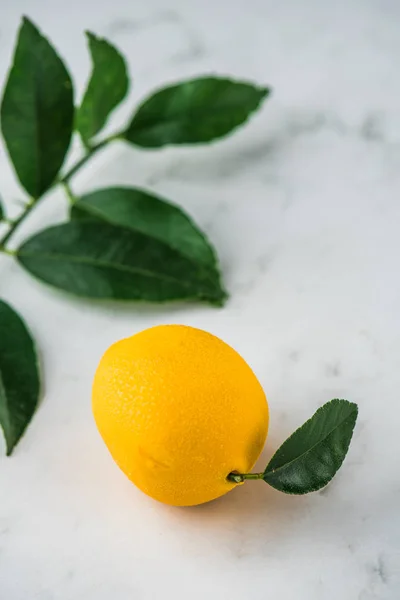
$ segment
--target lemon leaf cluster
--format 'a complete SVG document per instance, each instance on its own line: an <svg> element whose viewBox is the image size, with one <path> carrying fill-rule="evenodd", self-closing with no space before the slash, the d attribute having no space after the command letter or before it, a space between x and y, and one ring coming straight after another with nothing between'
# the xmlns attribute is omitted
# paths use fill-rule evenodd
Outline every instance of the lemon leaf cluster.
<svg viewBox="0 0 400 600"><path fill-rule="evenodd" d="M17 178L27 197L21 213L13 220L8 219L6 203L0 205L0 251L15 259L22 268L40 281L64 292L85 298L118 301L141 301L161 303L169 301L197 301L221 307L227 298L216 253L206 235L180 207L149 190L116 187L96 190L81 197L71 188L71 180L96 153L118 140L136 147L155 151L165 146L205 144L223 138L245 123L270 93L270 88L212 75L172 84L156 91L138 103L124 127L105 137L103 132L114 110L127 98L130 87L130 76L125 58L112 43L90 32L86 32L92 67L83 96L77 100L72 75L52 43L29 18L24 17L18 32L14 54L2 97L0 110L1 128L6 148ZM62 186L71 205L69 219L64 223L39 231L16 247L10 246L15 233L39 203L57 185ZM29 422L36 403L29 402L30 409L20 410L26 400L22 386L20 394L17 387L11 395L6 390L3 394L3 416L0 420L10 453ZM16 368L19 360L27 360L33 373L37 358L26 350L27 344L20 344L9 356L2 369ZM66 170L65 165L74 136L81 140L83 157ZM15 355L15 365L10 365L11 357Z"/></svg>

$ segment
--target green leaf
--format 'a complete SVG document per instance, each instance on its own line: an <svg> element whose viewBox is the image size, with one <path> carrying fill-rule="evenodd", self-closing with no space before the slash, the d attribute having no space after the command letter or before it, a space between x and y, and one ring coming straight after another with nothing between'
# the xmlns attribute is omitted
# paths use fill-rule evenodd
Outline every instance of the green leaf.
<svg viewBox="0 0 400 600"><path fill-rule="evenodd" d="M275 488L289 494L304 494L318 490L327 485L339 469L347 453L350 444L358 413L358 408L356 404L344 400L334 399L324 405L302 426L287 439L277 451L266 468L262 479Z"/></svg>
<svg viewBox="0 0 400 600"><path fill-rule="evenodd" d="M0 197L0 222L4 219L5 215L5 213L1 196Z"/></svg>
<svg viewBox="0 0 400 600"><path fill-rule="evenodd" d="M16 256L21 265L36 277L49 284L76 295L89 298L123 300L143 300L153 302L161 302L173 300L196 299L220 305L226 297L215 272L190 260L175 250L152 237L104 222L86 221L76 221L46 229L25 242L17 252Z"/></svg>
<svg viewBox="0 0 400 600"><path fill-rule="evenodd" d="M92 73L81 105L77 115L77 128L85 144L100 131L106 123L111 112L125 97L129 88L129 82L125 60L115 47L106 40L96 37L92 32L86 32L93 65Z"/></svg>
<svg viewBox="0 0 400 600"><path fill-rule="evenodd" d="M38 360L32 338L23 321L10 306L0 300L0 424L3 430L6 442L7 455L10 455L23 434L35 411L39 398L40 389Z"/></svg>
<svg viewBox="0 0 400 600"><path fill-rule="evenodd" d="M72 207L71 217L75 219L89 219L98 218L115 225L121 226L152 237L164 243L190 259L218 271L216 257L213 249L205 237L190 218L178 207L164 199L137 188L114 187L99 190L81 197Z"/></svg>
<svg viewBox="0 0 400 600"><path fill-rule="evenodd" d="M260 88L248 83L238 82L227 79L214 77L207 77L187 81L162 89L146 100L138 109L125 134L127 140L139 146L150 148L157 148L167 145L205 143L225 136L244 123L259 106L261 102L271 91L267 88Z"/></svg>
<svg viewBox="0 0 400 600"><path fill-rule="evenodd" d="M72 81L63 63L47 39L43 37L34 24L25 17L20 29L13 62L5 89L1 107L1 126L7 149L19 180L30 196L38 199L53 183L62 165L69 147L73 126L74 111Z"/></svg>

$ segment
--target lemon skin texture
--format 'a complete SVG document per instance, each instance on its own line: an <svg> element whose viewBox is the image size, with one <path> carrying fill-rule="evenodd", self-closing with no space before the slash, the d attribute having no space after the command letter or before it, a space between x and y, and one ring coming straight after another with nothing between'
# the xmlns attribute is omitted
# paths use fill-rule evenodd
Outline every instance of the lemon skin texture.
<svg viewBox="0 0 400 600"><path fill-rule="evenodd" d="M265 393L251 369L238 353L220 339L202 330L180 325L166 325L151 328L113 344L102 357L94 378L92 404L95 421L102 437L116 463L135 485L154 499L171 505L186 506L204 503L225 494L238 485L227 480L228 474L233 471L248 473L253 467L264 445L268 430L269 414Z"/></svg>

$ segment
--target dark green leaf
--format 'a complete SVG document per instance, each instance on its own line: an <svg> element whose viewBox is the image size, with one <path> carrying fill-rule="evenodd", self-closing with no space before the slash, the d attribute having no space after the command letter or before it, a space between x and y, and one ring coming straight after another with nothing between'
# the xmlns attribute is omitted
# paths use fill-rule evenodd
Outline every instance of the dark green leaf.
<svg viewBox="0 0 400 600"><path fill-rule="evenodd" d="M85 144L102 129L112 111L125 97L128 91L129 83L126 64L124 59L114 46L104 39L99 38L87 31L88 42L93 64L92 73L80 108L77 115L77 127Z"/></svg>
<svg viewBox="0 0 400 600"><path fill-rule="evenodd" d="M115 187L99 190L81 197L72 207L71 216L75 219L88 219L98 218L109 222L155 238L196 262L217 270L216 255L205 237L188 216L178 207L161 198L136 188Z"/></svg>
<svg viewBox="0 0 400 600"><path fill-rule="evenodd" d="M4 219L5 215L5 213L3 205L2 199L0 196L0 222Z"/></svg>
<svg viewBox="0 0 400 600"><path fill-rule="evenodd" d="M340 467L347 453L352 436L358 413L357 405L348 401L335 399L327 403L317 410L313 417L297 430L285 441L272 458L264 473L264 480L274 488L289 494L303 494L317 490L327 485Z"/></svg>
<svg viewBox="0 0 400 600"><path fill-rule="evenodd" d="M56 226L43 231L24 243L17 253L17 258L23 267L43 281L73 294L89 298L124 300L142 300L154 302L188 299L198 299L221 305L225 296L215 272L190 260L175 250L152 237L104 222L88 221L83 220Z"/></svg>
<svg viewBox="0 0 400 600"><path fill-rule="evenodd" d="M187 144L204 143L225 136L244 123L259 106L261 102L271 91L267 88L260 88L251 84L214 77L207 77L184 82L162 89L146 100L139 108L126 132L126 139L136 145L151 148L156 148L173 144Z"/></svg>
<svg viewBox="0 0 400 600"><path fill-rule="evenodd" d="M23 434L33 415L38 402L40 389L38 361L33 341L24 323L11 307L0 300L0 424L3 430L6 442L7 454L9 456Z"/></svg>
<svg viewBox="0 0 400 600"><path fill-rule="evenodd" d="M69 146L73 127L73 116L74 112L72 83L69 75L63 63L51 45L28 19L24 18L20 29L12 67L10 71L1 106L1 122L2 130L9 154L20 182L30 196L38 199L53 183L62 165Z"/></svg>

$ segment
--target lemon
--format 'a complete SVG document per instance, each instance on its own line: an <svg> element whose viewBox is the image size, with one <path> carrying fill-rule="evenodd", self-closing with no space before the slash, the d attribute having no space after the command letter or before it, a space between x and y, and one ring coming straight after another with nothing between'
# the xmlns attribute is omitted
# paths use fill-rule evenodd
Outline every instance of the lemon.
<svg viewBox="0 0 400 600"><path fill-rule="evenodd" d="M116 463L135 485L154 499L168 504L182 506L200 504L214 499L228 492L237 485L226 477L232 472L248 473L254 465L265 443L269 420L268 405L263 389L251 369L238 353L220 339L202 330L180 325L167 325L150 328L112 345L102 357L94 378L92 403L95 420L100 433Z"/></svg>

